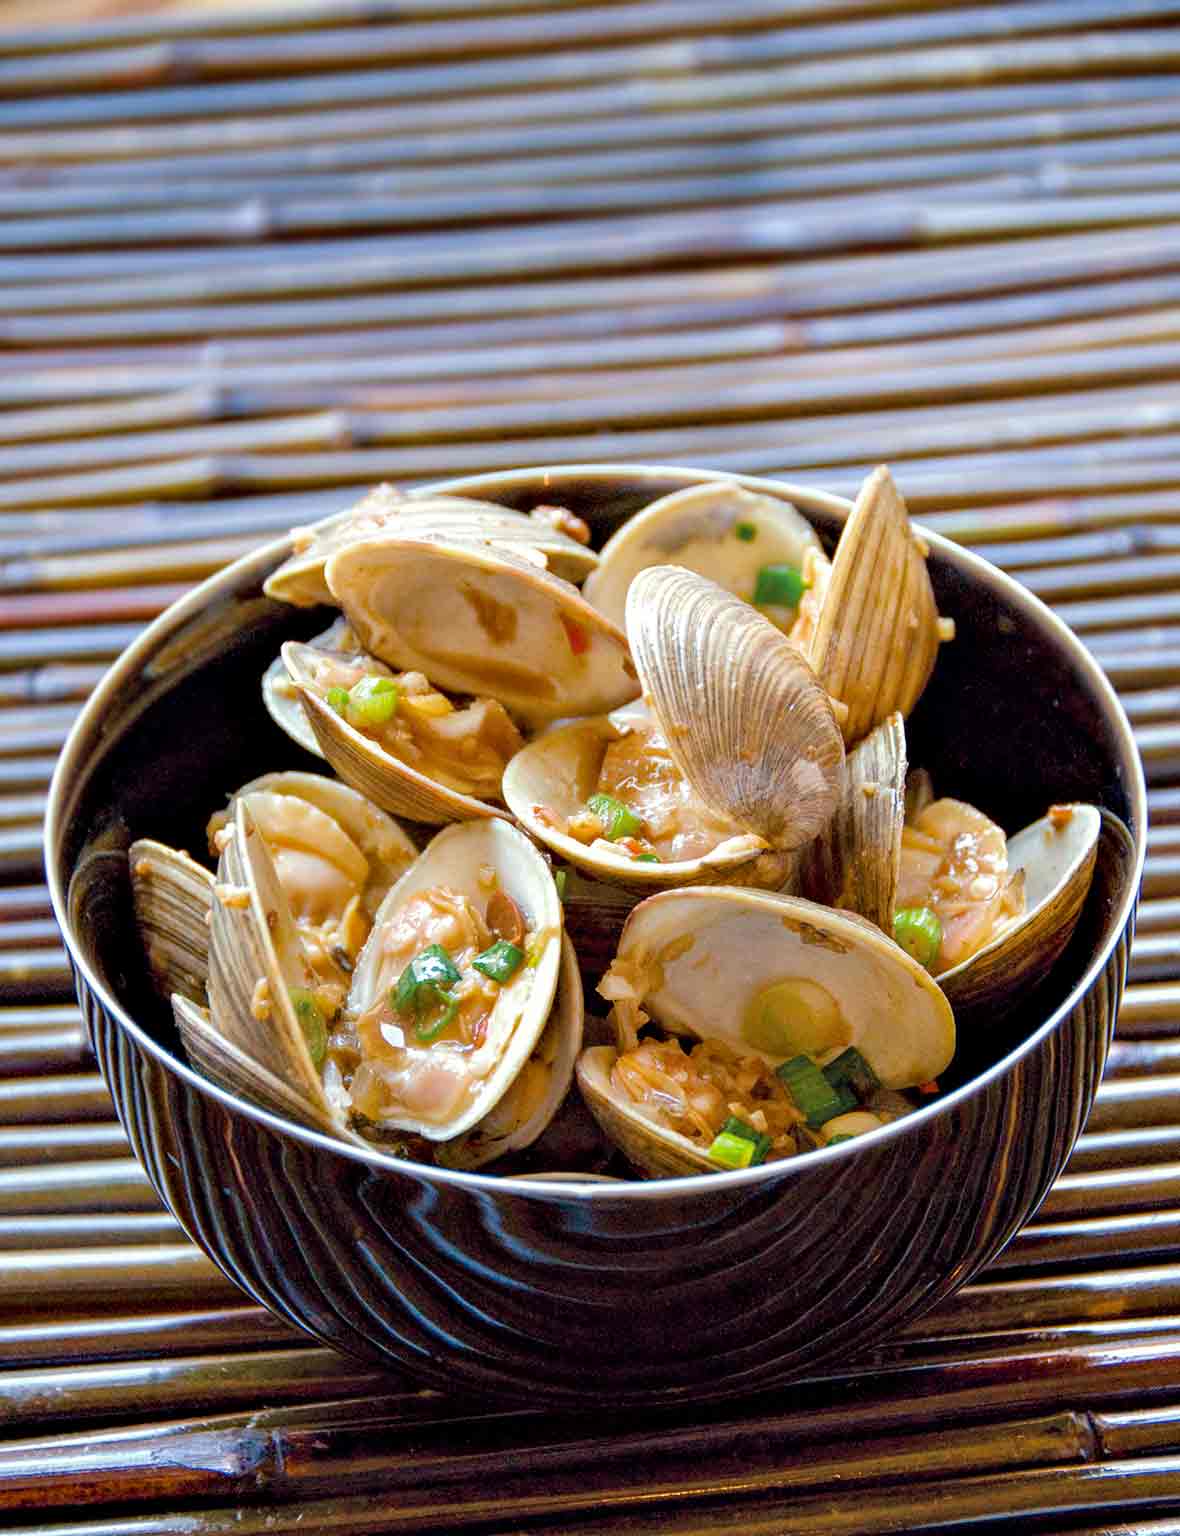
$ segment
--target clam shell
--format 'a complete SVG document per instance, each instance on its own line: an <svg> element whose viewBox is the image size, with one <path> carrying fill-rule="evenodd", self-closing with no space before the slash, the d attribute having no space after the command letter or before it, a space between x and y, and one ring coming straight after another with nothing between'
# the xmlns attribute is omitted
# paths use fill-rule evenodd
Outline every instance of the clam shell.
<svg viewBox="0 0 1180 1536"><path fill-rule="evenodd" d="M351 542L388 532L435 535L514 549L530 558L540 557L553 573L578 583L597 565L597 553L545 522L492 503L466 498L404 496L383 484L368 494L356 507L297 532L300 548L278 567L264 583L264 592L273 598L303 607L335 602L324 574L328 558Z"/></svg>
<svg viewBox="0 0 1180 1536"><path fill-rule="evenodd" d="M645 980L643 1008L662 1026L674 1032L723 1040L746 1053L752 1049L742 1036L742 1018L750 998L786 977L806 977L824 985L838 1003L851 1035L844 1043L857 1046L886 1088L902 1088L937 1078L952 1058L955 1041L954 1017L946 998L933 978L875 926L855 914L837 911L799 897L741 887L696 887L656 894L635 906L624 927L617 957Z"/></svg>
<svg viewBox="0 0 1180 1536"><path fill-rule="evenodd" d="M679 565L708 577L735 595L749 601L760 567L779 562L801 567L806 548L820 549L818 537L807 521L788 503L771 496L754 493L724 480L690 487L657 500L632 517L603 545L598 566L582 587L587 599L620 626L624 623L626 595L631 582L641 570L654 565ZM742 539L735 531L740 524L754 531L754 538Z"/></svg>
<svg viewBox="0 0 1180 1536"><path fill-rule="evenodd" d="M784 852L809 842L829 820L840 792L843 742L829 698L800 652L752 607L702 576L671 565L643 569L630 585L627 601L627 633L649 706L660 723L673 758L702 801Z"/></svg>
<svg viewBox="0 0 1180 1536"><path fill-rule="evenodd" d="M807 977L825 987L838 1002L852 1043L865 1056L886 1088L901 1088L934 1078L948 1066L956 1045L954 1019L947 999L925 971L873 925L852 914L837 912L803 899L747 889L699 887L657 894L636 906L624 929L618 957L634 982L635 999L664 1028L696 1038L720 1039L747 1054L763 1055L742 1038L742 1019L749 1001L765 988L789 977ZM651 1176L670 1176L719 1170L690 1139L653 1122L610 1085L610 1071L618 1052L610 1046L584 1050L576 1068L580 1091L605 1132L637 1167Z"/></svg>
<svg viewBox="0 0 1180 1536"><path fill-rule="evenodd" d="M394 882L418 855L416 846L402 828L374 802L349 784L312 772L289 770L265 774L246 783L231 797L225 810L211 817L208 828L210 837L232 819L235 804L241 798L257 792L289 796L306 803L335 821L369 862L369 874L363 893L363 906L372 916Z"/></svg>
<svg viewBox="0 0 1180 1536"><path fill-rule="evenodd" d="M212 873L185 853L151 839L141 839L131 844L128 853L133 907L153 986L162 999L169 1000L174 992L195 1003L204 1003L208 970L209 916L215 882Z"/></svg>
<svg viewBox="0 0 1180 1536"><path fill-rule="evenodd" d="M234 1048L233 1064L223 1071L238 1072L242 1057L287 1086L290 1101L299 1105L304 1122L354 1141L340 1113L329 1103L290 1000L290 989L314 985L293 919L269 853L249 811L249 796L237 799L229 836L219 862L210 934L208 993L212 1030Z"/></svg>
<svg viewBox="0 0 1180 1536"><path fill-rule="evenodd" d="M595 791L604 748L621 734L617 724L605 715L554 728L533 740L512 758L503 774L503 795L510 809L526 830L576 869L595 878L641 892L704 881L721 882L737 880L776 888L787 873L784 858L756 834L734 836L699 858L655 863L638 863L624 853L585 845L547 820L547 810L563 820L585 807L586 800Z"/></svg>
<svg viewBox="0 0 1180 1536"><path fill-rule="evenodd" d="M368 1009L383 984L381 979L383 930L416 894L444 884L482 905L489 888L481 883L481 870L494 870L498 887L509 895L527 917L534 932L535 963L521 967L501 989L487 1029L490 1063L468 1082L460 1112L445 1122L435 1122L406 1113L385 1114L379 1123L386 1128L415 1132L434 1142L447 1141L472 1129L496 1106L536 1048L554 1003L562 955L563 914L553 877L545 860L525 835L504 819L458 823L437 834L388 894L375 919L373 931L356 964L346 1009L354 1016ZM425 1058L430 1049L406 1048Z"/></svg>
<svg viewBox="0 0 1180 1536"><path fill-rule="evenodd" d="M806 852L805 892L812 900L858 913L891 937L900 867L901 843L905 817L906 751L903 717L896 711L874 729L847 755L842 792L831 821Z"/></svg>
<svg viewBox="0 0 1180 1536"><path fill-rule="evenodd" d="M322 758L323 754L302 706L299 695L280 653L272 662L262 677L262 695L264 706L274 722L299 745L315 756ZM341 618L307 644L314 649L330 652L356 652L357 643L349 625Z"/></svg>
<svg viewBox="0 0 1180 1536"><path fill-rule="evenodd" d="M1078 803L1054 808L1054 813L1034 822L1008 840L1009 870L1025 870L1026 912L1001 929L991 941L961 963L937 976L937 981L959 1014L1000 1007L1015 995L1027 992L1048 974L1066 946L1078 921L1094 873L1102 815L1094 805Z"/></svg>
<svg viewBox="0 0 1180 1536"><path fill-rule="evenodd" d="M530 1113L521 1115L515 1090L521 1079L519 1074L493 1110L467 1132L438 1146L436 1158L439 1165L470 1170L532 1145L549 1127L571 1088L576 1061L583 1042L584 998L577 956L567 934L563 934L557 987L552 1009L530 1060L541 1063L546 1073L546 1089Z"/></svg>
<svg viewBox="0 0 1180 1536"><path fill-rule="evenodd" d="M303 663L304 647L295 642L285 642L280 658L298 693L302 709L323 757L345 783L387 812L420 822L435 825L507 814L502 808L431 777L388 752L378 743L353 727L303 680L307 675Z"/></svg>
<svg viewBox="0 0 1180 1536"><path fill-rule="evenodd" d="M864 483L845 524L834 556L829 584L807 655L824 687L849 709L842 726L846 742L856 742L895 710L906 716L922 692L932 671L941 637L934 596L926 566L924 546L911 528L905 505L887 468L881 465Z"/></svg>
<svg viewBox="0 0 1180 1536"><path fill-rule="evenodd" d="M564 715L602 713L635 697L639 688L623 634L589 604L575 586L513 554L483 546L388 536L350 544L333 555L326 566L326 579L368 652L397 668L421 670L437 688L492 697L525 721L542 722Z"/></svg>

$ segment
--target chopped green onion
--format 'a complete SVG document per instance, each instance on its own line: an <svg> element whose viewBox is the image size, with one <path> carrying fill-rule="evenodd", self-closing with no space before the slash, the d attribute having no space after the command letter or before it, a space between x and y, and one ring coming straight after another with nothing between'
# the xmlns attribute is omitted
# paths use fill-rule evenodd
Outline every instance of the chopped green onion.
<svg viewBox="0 0 1180 1536"><path fill-rule="evenodd" d="M856 1139L855 1135L851 1133L837 1133L827 1138L826 1145L831 1146Z"/></svg>
<svg viewBox="0 0 1180 1536"><path fill-rule="evenodd" d="M554 876L554 880L559 901L564 902L566 893L567 872L564 868L556 872Z"/></svg>
<svg viewBox="0 0 1180 1536"><path fill-rule="evenodd" d="M854 1094L858 1102L864 1102L880 1085L879 1080L868 1062L855 1047L849 1047L821 1070L833 1088L839 1090L846 1087Z"/></svg>
<svg viewBox="0 0 1180 1536"><path fill-rule="evenodd" d="M430 998L418 999L421 989L428 987L434 991L461 981L461 974L442 945L433 944L422 950L403 971L392 991L392 1004L396 1011L405 1014L412 1010L422 1013L422 1004Z"/></svg>
<svg viewBox="0 0 1180 1536"><path fill-rule="evenodd" d="M744 542L751 542L756 538L757 532L756 525L750 522L743 521L736 524L734 530L738 539Z"/></svg>
<svg viewBox="0 0 1180 1536"><path fill-rule="evenodd" d="M489 978L502 983L508 981L519 968L525 958L522 950L505 940L499 940L472 961L474 968Z"/></svg>
<svg viewBox="0 0 1180 1536"><path fill-rule="evenodd" d="M758 1131L752 1126L738 1117L729 1116L723 1126L720 1133L743 1137L754 1143L755 1153L752 1164L762 1164L771 1148L772 1142L769 1136Z"/></svg>
<svg viewBox="0 0 1180 1536"><path fill-rule="evenodd" d="M744 1136L737 1136L723 1131L717 1135L709 1147L706 1154L710 1160L728 1169L742 1169L750 1166L753 1161L756 1149L754 1143Z"/></svg>
<svg viewBox="0 0 1180 1536"><path fill-rule="evenodd" d="M653 853L642 853L635 856L634 862L657 863L661 862L659 856Z"/></svg>
<svg viewBox="0 0 1180 1536"><path fill-rule="evenodd" d="M291 988L288 993L314 1066L319 1069L326 1055L327 1043L327 1031L326 1020L312 993L303 988Z"/></svg>
<svg viewBox="0 0 1180 1536"><path fill-rule="evenodd" d="M608 840L613 841L625 836L635 836L642 830L642 821L633 811L617 798L604 793L596 793L587 800L587 809L600 819L604 826L604 834Z"/></svg>
<svg viewBox="0 0 1180 1536"><path fill-rule="evenodd" d="M942 943L942 927L938 916L929 907L917 907L897 910L893 922L893 935L899 946L921 965L928 968L935 962Z"/></svg>
<svg viewBox="0 0 1180 1536"><path fill-rule="evenodd" d="M856 1106L857 1102L854 1094L847 1087L839 1088L833 1086L814 1062L806 1055L799 1055L780 1065L774 1070L789 1092L811 1128L818 1128L828 1120Z"/></svg>
<svg viewBox="0 0 1180 1536"><path fill-rule="evenodd" d="M347 712L349 700L349 695L347 690L341 687L334 687L329 689L326 697L328 705L339 715L343 717Z"/></svg>
<svg viewBox="0 0 1180 1536"><path fill-rule="evenodd" d="M357 681L348 692L348 716L353 725L374 727L387 723L396 712L400 696L397 684L390 677L366 675Z"/></svg>
<svg viewBox="0 0 1180 1536"><path fill-rule="evenodd" d="M432 983L428 985L428 989L442 1006L442 1011L433 1021L419 1022L415 1025L415 1035L420 1043L429 1043L439 1036L452 1021L459 1006L459 999L444 989Z"/></svg>
<svg viewBox="0 0 1180 1536"><path fill-rule="evenodd" d="M795 566L787 564L770 564L760 568L757 574L753 601L755 605L770 605L788 607L796 607L807 585L803 579L801 570Z"/></svg>

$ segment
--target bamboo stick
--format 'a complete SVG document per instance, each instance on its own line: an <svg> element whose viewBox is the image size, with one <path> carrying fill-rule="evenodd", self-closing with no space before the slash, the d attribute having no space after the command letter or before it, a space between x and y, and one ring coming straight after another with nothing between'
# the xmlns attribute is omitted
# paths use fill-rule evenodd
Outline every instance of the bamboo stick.
<svg viewBox="0 0 1180 1536"><path fill-rule="evenodd" d="M1128 1039L1141 1039L1180 1034L1180 984L1174 981L1128 988L1124 995L1116 1025L1118 1037Z"/></svg>
<svg viewBox="0 0 1180 1536"><path fill-rule="evenodd" d="M1180 1124L1174 1125L1135 1127L1105 1131L1085 1131L1076 1146L1068 1166L1072 1172L1084 1172L1174 1159L1180 1150Z"/></svg>
<svg viewBox="0 0 1180 1536"><path fill-rule="evenodd" d="M6 954L4 967L0 975L0 1001L4 1002L34 998L50 1000L68 997L73 994L73 980L64 951L25 950Z"/></svg>
<svg viewBox="0 0 1180 1536"><path fill-rule="evenodd" d="M74 663L92 660L109 661L126 648L142 629L142 624L96 624L0 632L0 670L59 662ZM30 758L24 768L0 766L0 784L10 788L20 784L35 785L48 779L55 761L55 756Z"/></svg>
<svg viewBox="0 0 1180 1536"><path fill-rule="evenodd" d="M59 1213L79 1214L109 1211L117 1213L159 1210L160 1203L143 1170L133 1158L0 1170L0 1216L45 1215ZM0 1273L0 1297L4 1278Z"/></svg>
<svg viewBox="0 0 1180 1536"><path fill-rule="evenodd" d="M63 1073L90 1065L91 1055L81 1024L0 1035L0 1074L8 1076ZM6 973L5 986L0 988L0 992L20 990L19 983L14 986L11 973L19 967L20 962L13 962L7 954L0 959ZM64 955L53 955L57 971L68 973ZM5 1132L0 1129L0 1166L6 1162L3 1148ZM51 1154L46 1150L45 1156L48 1161Z"/></svg>
<svg viewBox="0 0 1180 1536"><path fill-rule="evenodd" d="M0 1218L0 1251L37 1251L117 1246L175 1244L184 1240L184 1232L170 1215L164 1212L88 1215L43 1215ZM14 1358L12 1336L18 1329L0 1329L0 1342L6 1362ZM100 1348L106 1346L108 1336L102 1332ZM95 1325L93 1332L101 1332Z"/></svg>
<svg viewBox="0 0 1180 1536"><path fill-rule="evenodd" d="M0 1314L9 1319L43 1311L63 1313L91 1303L97 1291L112 1308L131 1308L148 1302L158 1306L186 1304L197 1306L230 1304L241 1299L242 1292L188 1241L156 1246L133 1245L126 1248L108 1247L27 1252L7 1251L0 1267ZM0 1398L0 1423L5 1415Z"/></svg>
<svg viewBox="0 0 1180 1536"><path fill-rule="evenodd" d="M1172 1073L1180 1071L1180 1033L1176 1037L1147 1041L1115 1039L1108 1054L1105 1072L1106 1078L1144 1076L1159 1072Z"/></svg>
<svg viewBox="0 0 1180 1536"><path fill-rule="evenodd" d="M0 886L0 921L6 923L13 919L34 918L50 914L51 908L47 885Z"/></svg>
<svg viewBox="0 0 1180 1536"><path fill-rule="evenodd" d="M0 1080L0 1125L21 1125L32 1123L70 1123L84 1121L108 1121L114 1118L113 1105L102 1078L96 1073L80 1073L46 1077Z"/></svg>
<svg viewBox="0 0 1180 1536"><path fill-rule="evenodd" d="M0 1345L6 1362L32 1367L111 1362L118 1360L168 1358L194 1354L194 1341L201 1341L207 1354L274 1348L294 1349L311 1345L306 1335L279 1321L259 1306L244 1304L225 1308L166 1311L138 1310L134 1313L42 1319L29 1323L0 1325ZM126 1230L129 1223L154 1223L163 1241L176 1229L170 1218L153 1214L108 1218L113 1230ZM64 1224L93 1218L46 1217L23 1220Z"/></svg>
<svg viewBox="0 0 1180 1536"><path fill-rule="evenodd" d="M130 1154L126 1136L118 1124L112 1122L71 1126L46 1125L14 1127L0 1126L0 1167L22 1167L40 1163L50 1164L108 1158L127 1158Z"/></svg>

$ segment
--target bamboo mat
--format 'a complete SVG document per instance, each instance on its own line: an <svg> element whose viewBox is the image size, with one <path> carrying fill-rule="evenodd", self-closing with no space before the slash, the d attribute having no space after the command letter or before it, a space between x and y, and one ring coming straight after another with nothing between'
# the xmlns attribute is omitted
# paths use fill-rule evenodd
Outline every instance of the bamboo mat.
<svg viewBox="0 0 1180 1536"><path fill-rule="evenodd" d="M989 1530L1180 1533L1180 79L1180 0L1046 0L901 8L891 0L397 0L166 12L109 4L88 23L64 0L0 13L0 772L0 1528L86 1536L172 1532L516 1530L805 1533ZM885 456L923 521L1007 567L1073 625L1122 693L1147 766L1152 824L1139 932L1111 1064L1085 1135L1043 1208L984 1276L896 1339L868 1340L858 1361L758 1402L647 1415L490 1412L332 1357L251 1306L183 1239L130 1155L87 1051L43 880L39 823L52 762L81 700L138 628L193 582L273 532L347 504L354 487L541 461L628 457L777 473L846 493Z"/></svg>

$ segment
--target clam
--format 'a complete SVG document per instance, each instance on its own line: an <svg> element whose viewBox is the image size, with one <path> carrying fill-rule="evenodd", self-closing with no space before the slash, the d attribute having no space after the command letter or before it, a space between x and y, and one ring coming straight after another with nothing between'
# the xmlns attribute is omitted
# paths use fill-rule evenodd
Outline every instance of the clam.
<svg viewBox="0 0 1180 1536"><path fill-rule="evenodd" d="M498 804L504 767L523 742L519 731L498 700L480 697L458 707L417 672L396 674L379 660L365 654L328 651L322 647L289 641L282 647L281 660L320 751L341 778L386 810L429 825L505 814ZM329 701L335 688L347 693L360 679L386 678L392 707L387 719L370 720L355 715L347 699L340 709Z"/></svg>
<svg viewBox="0 0 1180 1536"><path fill-rule="evenodd" d="M746 1119L773 1143L772 1157L816 1146L826 1137L827 1121L854 1108L836 1096L826 1111L793 1096L774 1069L788 1065L788 1081L801 1069L826 1084L822 1071L854 1049L882 1091L924 1084L945 1070L955 1051L954 1019L948 1000L927 972L869 922L796 897L738 887L695 887L656 894L636 906L623 929L618 955L598 990L613 1001L618 1046L591 1047L580 1056L577 1071L580 1090L606 1133L642 1172L661 1176L718 1170L708 1147L729 1116ZM640 1042L638 1031L650 1019L683 1042ZM891 1103L873 1109L871 1097L866 1112L881 1122L894 1115ZM673 1070L665 1072L661 1052L670 1052Z"/></svg>
<svg viewBox="0 0 1180 1536"><path fill-rule="evenodd" d="M751 606L702 576L675 566L641 570L631 584L627 601L627 630L647 703L560 727L538 738L513 759L504 775L504 797L523 826L582 872L641 888L721 879L780 886L794 854L828 822L839 792L844 747L829 699L798 650Z"/></svg>
<svg viewBox="0 0 1180 1536"><path fill-rule="evenodd" d="M355 970L345 1012L330 1036L325 1073L356 1119L377 1132L409 1132L437 1144L466 1136L499 1107L538 1050L553 1062L553 1080L560 1079L562 1055L581 1034L580 990L568 955L556 1037L539 1046L554 1004L562 962L562 909L550 868L526 836L504 820L459 823L440 832L387 895ZM453 1152L461 1167L506 1144L526 1122L528 1135L537 1134L557 1106L547 1091L539 1114L528 1091L506 1114Z"/></svg>
<svg viewBox="0 0 1180 1536"><path fill-rule="evenodd" d="M264 706L274 723L308 752L318 757L324 756L302 705L298 688L292 680L280 653L269 665L262 677L262 695ZM354 654L359 650L359 644L346 620L340 618L306 644L325 653Z"/></svg>
<svg viewBox="0 0 1180 1536"><path fill-rule="evenodd" d="M133 909L153 986L161 997L168 1001L174 993L197 1004L204 1003L208 963L208 924L215 880L210 871L186 853L151 839L138 839L128 850Z"/></svg>
<svg viewBox="0 0 1180 1536"><path fill-rule="evenodd" d="M900 713L892 713L847 754L841 794L831 820L805 852L801 877L803 892L813 900L861 915L892 937L905 814L906 750L904 727Z"/></svg>
<svg viewBox="0 0 1180 1536"><path fill-rule="evenodd" d="M619 706L639 693L624 634L587 602L576 587L516 554L486 545L449 543L397 534L348 543L327 561L325 579L367 651L396 669L422 672L439 689L495 698L518 718L536 724L565 715L594 714Z"/></svg>
<svg viewBox="0 0 1180 1536"><path fill-rule="evenodd" d="M577 956L567 934L563 934L556 992L548 1019L532 1052L499 1101L469 1131L437 1146L436 1161L442 1166L471 1169L529 1148L545 1133L569 1096L576 1062L583 1040L584 999Z"/></svg>
<svg viewBox="0 0 1180 1536"><path fill-rule="evenodd" d="M754 602L762 585L761 611L781 628L789 629L795 617L799 593L783 588L799 578L808 549L819 553L821 546L812 526L787 502L720 480L686 488L657 500L632 517L609 539L600 553L598 565L582 587L587 599L618 624L624 624L626 596L631 582L640 571L654 565L679 565L708 577L738 597Z"/></svg>
<svg viewBox="0 0 1180 1536"><path fill-rule="evenodd" d="M846 742L854 743L896 710L906 717L920 696L933 668L939 644L953 633L953 625L939 618L927 569L925 545L911 527L905 504L887 468L881 465L863 484L841 534L807 645L807 654L822 684L848 708L842 725Z"/></svg>
<svg viewBox="0 0 1180 1536"><path fill-rule="evenodd" d="M939 944L930 959L932 973L959 1012L999 1006L1042 980L1063 951L1077 923L1095 868L1102 815L1095 806L1078 803L1053 806L1043 817L1007 839L997 825L965 802L944 799L922 803L905 831L898 905L910 909L928 907L939 919Z"/></svg>
<svg viewBox="0 0 1180 1536"><path fill-rule="evenodd" d="M388 532L427 533L513 549L541 563L565 579L578 582L598 563L596 554L563 529L562 508L540 508L537 515L525 515L495 504L462 497L407 497L386 483L368 493L356 507L307 527L292 529L293 553L265 580L264 591L273 598L302 607L333 603L334 599L324 576L326 562L338 550L352 542ZM584 525L566 513L564 526L584 533Z"/></svg>

